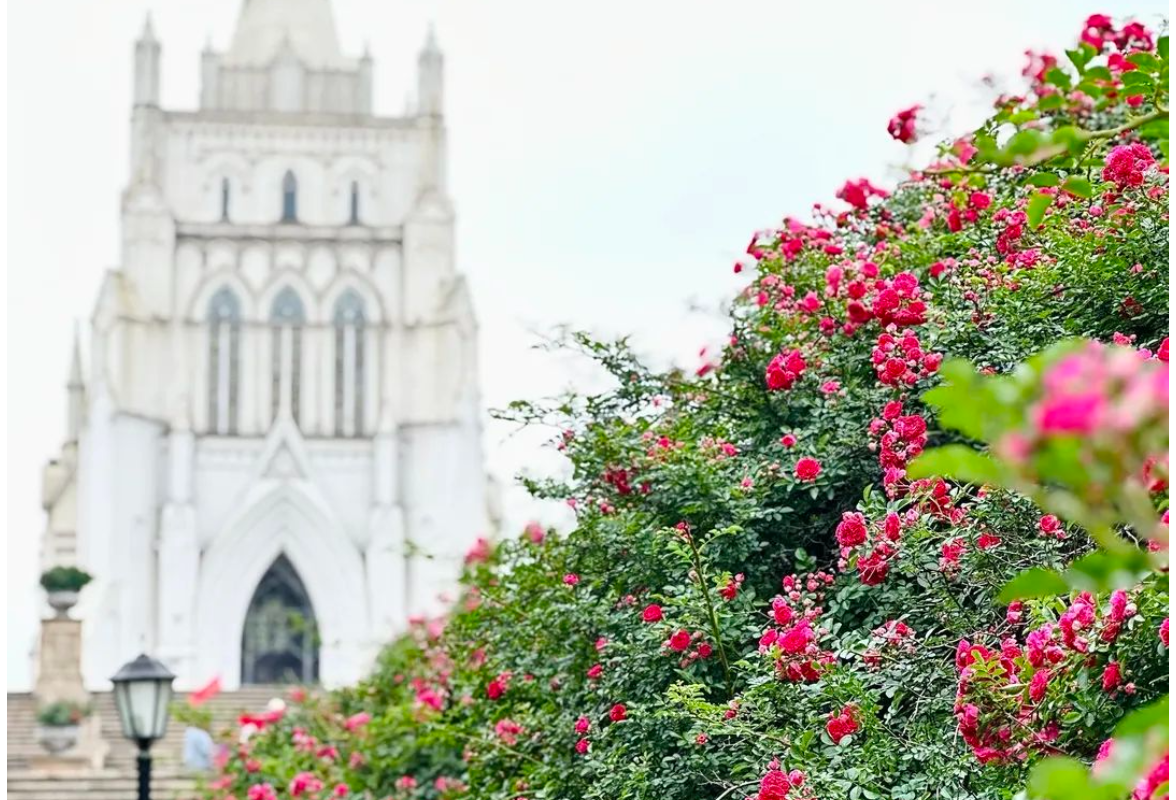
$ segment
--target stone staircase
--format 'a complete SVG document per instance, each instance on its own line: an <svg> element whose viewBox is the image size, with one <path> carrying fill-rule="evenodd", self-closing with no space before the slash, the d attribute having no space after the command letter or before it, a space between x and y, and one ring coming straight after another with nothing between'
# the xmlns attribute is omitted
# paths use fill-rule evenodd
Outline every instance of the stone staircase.
<svg viewBox="0 0 1176 800"><path fill-rule="evenodd" d="M33 759L45 753L37 741L36 703L32 695L25 693L7 694L7 797L11 800L134 800L137 790L136 747L123 738L112 694L108 692L92 694L91 703L103 740L110 746L103 769L69 773L34 768ZM152 747L153 765L152 800L188 800L195 797L196 778L185 771L182 762L183 726L172 721L165 737ZM251 686L232 692L223 692L205 703L212 713L214 731L233 724L242 711L261 711L273 697L285 697L288 687Z"/></svg>
<svg viewBox="0 0 1176 800"><path fill-rule="evenodd" d="M14 773L10 771L7 780L7 797L13 800L134 800L137 796L137 778L133 775L110 772L80 776L69 776L48 774ZM151 796L153 800L191 800L200 796L195 793L195 781L191 778L173 772L153 775Z"/></svg>

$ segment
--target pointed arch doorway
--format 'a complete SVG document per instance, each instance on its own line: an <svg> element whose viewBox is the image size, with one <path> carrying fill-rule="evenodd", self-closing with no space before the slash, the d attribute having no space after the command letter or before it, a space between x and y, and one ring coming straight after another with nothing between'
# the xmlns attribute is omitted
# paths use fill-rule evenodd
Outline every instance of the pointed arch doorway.
<svg viewBox="0 0 1176 800"><path fill-rule="evenodd" d="M319 640L313 607L300 577L285 555L279 555L258 583L246 614L242 635L241 683L246 684L313 683L318 681L319 663Z"/></svg>

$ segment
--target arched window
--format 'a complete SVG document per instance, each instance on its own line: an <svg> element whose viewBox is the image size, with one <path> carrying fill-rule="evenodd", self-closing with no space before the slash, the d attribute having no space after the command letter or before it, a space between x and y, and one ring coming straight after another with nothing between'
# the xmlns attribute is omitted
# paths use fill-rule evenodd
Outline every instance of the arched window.
<svg viewBox="0 0 1176 800"><path fill-rule="evenodd" d="M284 555L280 555L260 580L249 605L242 631L241 664L241 684L314 683L318 678L318 635L314 612L309 596L294 567Z"/></svg>
<svg viewBox="0 0 1176 800"><path fill-rule="evenodd" d="M364 366L364 326L365 322L363 300L355 290L349 289L339 297L334 310L335 347L335 389L334 393L336 434L340 436L355 436L363 434Z"/></svg>
<svg viewBox="0 0 1176 800"><path fill-rule="evenodd" d="M273 327L272 346L272 411L275 419L281 414L288 413L297 424L300 418L301 344L302 330L305 320L303 305L299 296L291 287L284 287L275 298L271 312L271 323Z"/></svg>
<svg viewBox="0 0 1176 800"><path fill-rule="evenodd" d="M358 182L353 181L350 186L349 207L349 224L357 226L360 222L359 217L360 205L359 186Z"/></svg>
<svg viewBox="0 0 1176 800"><path fill-rule="evenodd" d="M228 222L230 217L230 181L226 176L221 183L221 221Z"/></svg>
<svg viewBox="0 0 1176 800"><path fill-rule="evenodd" d="M240 315L239 301L233 291L225 286L215 293L210 303L208 315L209 327L209 430L219 434L231 434L236 432L238 418Z"/></svg>
<svg viewBox="0 0 1176 800"><path fill-rule="evenodd" d="M281 221L286 222L293 222L297 220L297 181L292 171L287 171L284 176L282 182L282 210Z"/></svg>

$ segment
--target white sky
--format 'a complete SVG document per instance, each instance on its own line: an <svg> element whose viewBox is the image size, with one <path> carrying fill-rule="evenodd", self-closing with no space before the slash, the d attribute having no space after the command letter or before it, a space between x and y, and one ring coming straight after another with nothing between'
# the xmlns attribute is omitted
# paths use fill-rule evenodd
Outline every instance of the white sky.
<svg viewBox="0 0 1176 800"><path fill-rule="evenodd" d="M910 154L886 135L885 124L894 110L930 99L955 132L979 113L977 79L991 71L1019 71L1024 49L1068 47L1088 13L1133 14L1154 25L1168 9L1163 0L928 2L604 0L436 0L333 0L344 51L357 55L366 40L375 58L377 112L398 114L415 79L415 61L428 19L435 19L446 62L451 188L458 210L458 264L470 279L481 326L482 389L487 406L548 394L588 375L571 363L529 351L537 332L565 322L604 334L629 332L646 352L695 366L699 348L724 332L712 313L689 311L695 300L711 310L739 286L729 267L753 230L828 201L845 177L884 178ZM127 171L132 45L150 8L163 49L163 101L168 108L192 108L198 97L198 53L209 37L217 50L227 45L241 0L21 0L8 4L8 442L7 686L27 689L36 618L41 465L58 449L65 427L65 383L73 320L89 318L102 271L118 263L118 197ZM521 468L542 473L559 467L559 460L536 449L534 437L515 437L491 425L486 440L490 470L506 485ZM505 492L508 524L520 524L533 515L557 522L559 509L534 509L517 488Z"/></svg>

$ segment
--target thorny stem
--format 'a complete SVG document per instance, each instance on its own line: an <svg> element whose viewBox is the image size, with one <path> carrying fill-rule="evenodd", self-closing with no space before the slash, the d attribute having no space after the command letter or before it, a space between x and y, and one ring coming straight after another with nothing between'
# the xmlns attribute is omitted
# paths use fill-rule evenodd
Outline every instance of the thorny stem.
<svg viewBox="0 0 1176 800"><path fill-rule="evenodd" d="M725 682L729 699L733 698L735 694L733 682L727 657L720 630L717 614L710 596L704 572L701 555L693 534L687 531L685 537L690 546L692 554L694 567L702 597L704 601L724 674Z"/></svg>

